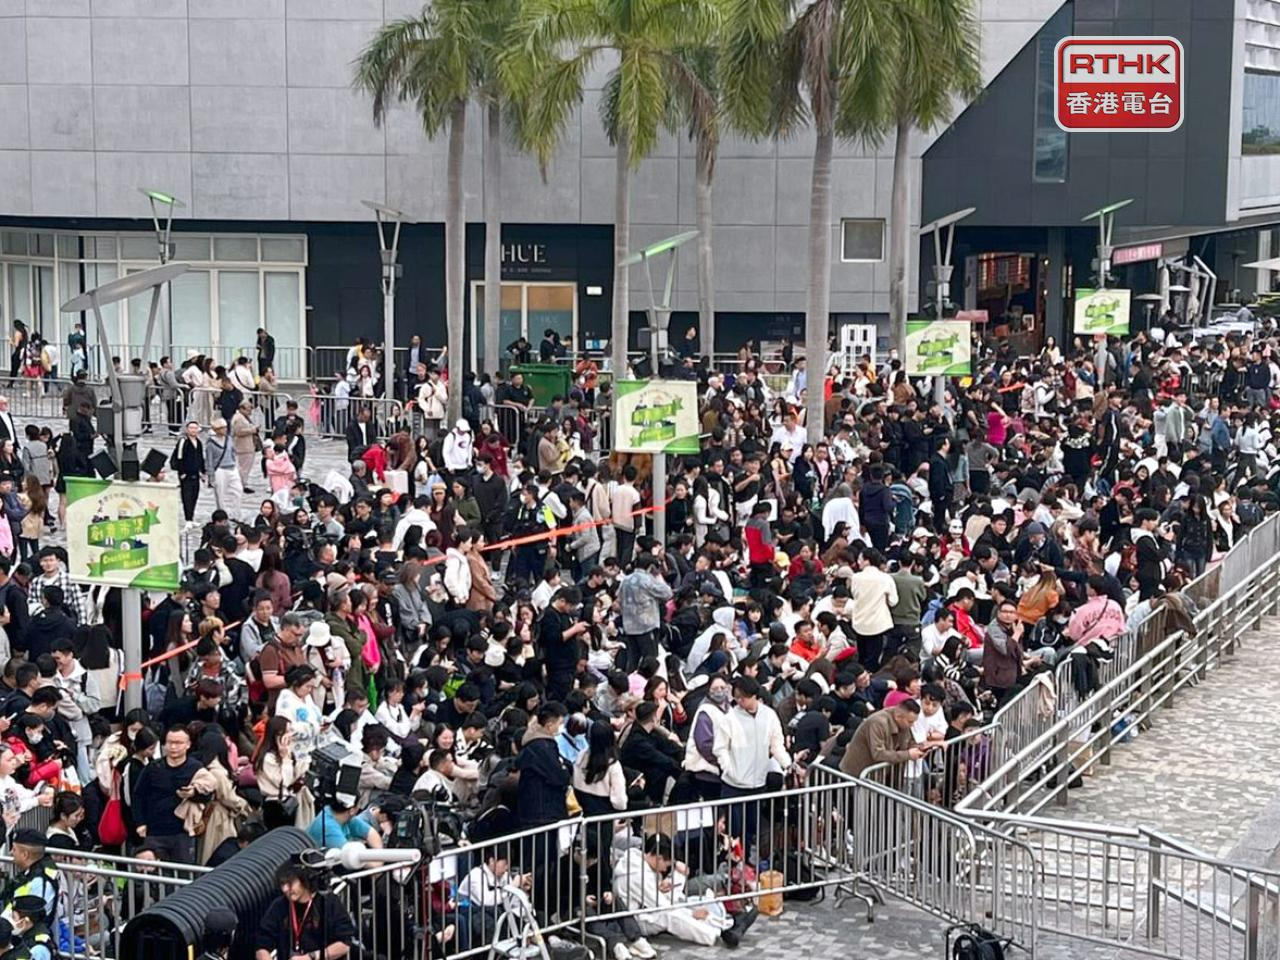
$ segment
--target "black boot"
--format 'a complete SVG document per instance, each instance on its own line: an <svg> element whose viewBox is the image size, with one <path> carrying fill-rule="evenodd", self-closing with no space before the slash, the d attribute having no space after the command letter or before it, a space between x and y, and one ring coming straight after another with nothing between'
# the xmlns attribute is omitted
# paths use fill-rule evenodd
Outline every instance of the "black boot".
<svg viewBox="0 0 1280 960"><path fill-rule="evenodd" d="M753 905L734 917L732 928L724 930L721 934L721 939L729 948L737 948L741 941L742 937L752 925L758 916L758 909Z"/></svg>

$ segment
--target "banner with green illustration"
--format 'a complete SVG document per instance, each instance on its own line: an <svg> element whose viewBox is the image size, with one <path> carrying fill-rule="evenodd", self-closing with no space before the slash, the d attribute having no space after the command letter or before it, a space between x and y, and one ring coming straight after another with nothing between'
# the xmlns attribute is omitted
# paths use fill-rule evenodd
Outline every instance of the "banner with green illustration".
<svg viewBox="0 0 1280 960"><path fill-rule="evenodd" d="M67 547L71 578L78 582L170 591L178 587L180 571L181 504L177 484L67 477Z"/></svg>
<svg viewBox="0 0 1280 960"><path fill-rule="evenodd" d="M968 376L972 374L972 356L971 327L969 322L957 320L908 320L907 324L905 361L907 374L913 376L937 375L950 376Z"/></svg>
<svg viewBox="0 0 1280 960"><path fill-rule="evenodd" d="M1130 329L1131 291L1127 289L1107 289L1077 288L1075 292L1073 334L1128 336Z"/></svg>
<svg viewBox="0 0 1280 960"><path fill-rule="evenodd" d="M620 380L615 383L614 422L614 449L620 452L637 453L652 453L697 454L701 451L696 381L646 380Z"/></svg>

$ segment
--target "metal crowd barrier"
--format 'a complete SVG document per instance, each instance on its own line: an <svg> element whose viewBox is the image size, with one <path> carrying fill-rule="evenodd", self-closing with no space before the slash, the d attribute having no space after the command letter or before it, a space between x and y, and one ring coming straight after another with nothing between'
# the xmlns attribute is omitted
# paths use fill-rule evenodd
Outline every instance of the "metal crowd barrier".
<svg viewBox="0 0 1280 960"><path fill-rule="evenodd" d="M159 343L152 343L149 350L144 350L144 344L112 344L111 353L126 362L135 358L142 359L144 363L157 362L167 354L177 367L193 356L211 357L217 365L229 366L242 356L250 360L257 375L259 367L259 355L256 343L244 345L196 344L171 344L167 353ZM280 381L304 381L314 375L314 347L298 345L281 345L277 343L271 366ZM102 364L102 350L92 345L88 350L90 372L97 377L104 377L106 372Z"/></svg>
<svg viewBox="0 0 1280 960"><path fill-rule="evenodd" d="M967 813L1003 812L1033 815L1052 802L1067 803L1067 782L1090 771L1096 764L1109 764L1112 747L1140 731L1155 711L1174 703L1179 692L1230 657L1246 632L1259 627L1263 616L1280 611L1280 557L1273 553L1196 616L1194 637L1178 631L1159 641L1137 661L1123 668L1086 701L1064 710L1040 734L1023 746L956 808ZM1260 551L1272 544L1277 531L1275 517L1259 528L1256 548L1247 539L1237 549Z"/></svg>
<svg viewBox="0 0 1280 960"><path fill-rule="evenodd" d="M1012 834L1033 851L1042 868L1039 932L1112 947L1121 947L1171 960L1259 960L1280 955L1280 871L1262 867L1241 866L1210 856L1155 831L987 812L979 816L991 827Z"/></svg>
<svg viewBox="0 0 1280 960"><path fill-rule="evenodd" d="M211 868L200 866L97 853L88 854L50 848L48 852L56 861L59 871L59 892L57 918L51 933L58 947L55 955L74 960L125 960L120 949L121 933L129 919ZM7 880L16 870L11 856L0 856L0 868Z"/></svg>
<svg viewBox="0 0 1280 960"><path fill-rule="evenodd" d="M920 763L915 776L910 776L909 764L877 763L862 771L858 778L888 787L936 806L951 808L980 784L1013 753L1013 744L999 721L966 731L957 737L944 741L942 749L933 750Z"/></svg>

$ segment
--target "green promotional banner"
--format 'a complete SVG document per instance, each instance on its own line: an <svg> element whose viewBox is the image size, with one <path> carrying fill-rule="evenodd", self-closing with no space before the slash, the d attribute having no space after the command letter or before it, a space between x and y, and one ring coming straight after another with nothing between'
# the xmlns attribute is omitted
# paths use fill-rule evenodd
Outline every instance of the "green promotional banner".
<svg viewBox="0 0 1280 960"><path fill-rule="evenodd" d="M1077 288L1075 292L1073 320L1073 333L1087 335L1125 336L1130 332L1131 291L1127 289L1107 289Z"/></svg>
<svg viewBox="0 0 1280 960"><path fill-rule="evenodd" d="M956 320L908 320L907 327L905 364L907 374L913 376L937 375L950 376L968 376L972 374L972 348L970 324L966 321Z"/></svg>
<svg viewBox="0 0 1280 960"><path fill-rule="evenodd" d="M71 578L79 582L170 591L178 586L180 574L181 505L177 485L169 483L133 482L76 477L67 477L67 546Z"/></svg>
<svg viewBox="0 0 1280 960"><path fill-rule="evenodd" d="M697 383L692 381L644 380L621 380L616 382L614 412L615 435L613 448L621 452L695 454L701 450L697 398Z"/></svg>

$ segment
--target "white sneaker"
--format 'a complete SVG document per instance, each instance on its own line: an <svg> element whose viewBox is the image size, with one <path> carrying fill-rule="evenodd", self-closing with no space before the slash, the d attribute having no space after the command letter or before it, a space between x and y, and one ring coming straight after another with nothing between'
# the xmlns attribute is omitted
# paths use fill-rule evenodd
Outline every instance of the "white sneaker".
<svg viewBox="0 0 1280 960"><path fill-rule="evenodd" d="M640 960L652 960L657 957L657 952L648 941L643 937L639 937L629 945L630 952Z"/></svg>
<svg viewBox="0 0 1280 960"><path fill-rule="evenodd" d="M613 949L613 954L614 960L631 960L632 954L625 943L618 942Z"/></svg>

